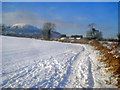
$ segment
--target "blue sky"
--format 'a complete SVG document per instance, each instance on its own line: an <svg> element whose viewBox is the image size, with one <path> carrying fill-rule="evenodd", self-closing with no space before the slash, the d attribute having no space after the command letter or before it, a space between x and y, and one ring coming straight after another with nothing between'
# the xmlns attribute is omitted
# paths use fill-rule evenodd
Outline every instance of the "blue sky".
<svg viewBox="0 0 120 90"><path fill-rule="evenodd" d="M118 2L3 2L2 6L3 18L3 23L9 25L10 25L18 23L26 23L34 25L40 28L42 27L45 22L51 22L56 24L56 31L69 35L76 34L81 34L85 36L87 31L89 30L87 26L91 23L96 23L96 29L97 29L103 32L103 36L107 38L116 38L116 34L118 33Z"/></svg>
<svg viewBox="0 0 120 90"><path fill-rule="evenodd" d="M66 0L2 0L2 2L119 2L119 0L68 0L70 1Z"/></svg>

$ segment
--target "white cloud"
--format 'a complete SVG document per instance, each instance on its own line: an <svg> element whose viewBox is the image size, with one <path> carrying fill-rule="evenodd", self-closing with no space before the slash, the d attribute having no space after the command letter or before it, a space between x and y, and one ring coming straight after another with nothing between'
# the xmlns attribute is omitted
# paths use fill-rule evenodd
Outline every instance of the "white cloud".
<svg viewBox="0 0 120 90"><path fill-rule="evenodd" d="M86 29L89 27L87 26L89 25L80 23L72 22L66 22L62 21L62 17L61 17L57 15L54 16L54 19L47 18L43 18L38 15L37 13L22 11L18 12L19 11L15 12L4 12L3 15L3 24L12 25L18 23L24 23L34 25L39 27L44 26L42 25L46 22L51 22L55 24L56 24L56 28L69 28L84 29L82 28ZM98 29L103 30L109 29L113 27L105 26L97 26ZM80 20L83 20L88 18L78 17Z"/></svg>
<svg viewBox="0 0 120 90"><path fill-rule="evenodd" d="M11 24L9 25L19 23L24 23L36 25L41 25L46 21L41 19L42 18L38 18L38 15L36 13L32 13L23 11L19 12L7 12L3 13L3 23L6 24Z"/></svg>
<svg viewBox="0 0 120 90"><path fill-rule="evenodd" d="M42 26L45 22L51 22L56 24L56 27L61 28L69 28L67 27L74 28L85 28L86 26L87 25L83 25L78 23L69 22L65 22L61 21L61 18L62 17L56 16L54 20L46 19L47 18L44 19L39 16L38 15L38 14L32 12L28 12L22 11L24 12L20 11L22 12L7 12L3 13L3 23L9 25L15 24L18 23L25 23L34 25L38 26ZM60 21L58 20L59 18L60 20Z"/></svg>
<svg viewBox="0 0 120 90"><path fill-rule="evenodd" d="M69 22L55 22L56 26L60 28L86 28L87 26L88 25L79 24L81 23Z"/></svg>

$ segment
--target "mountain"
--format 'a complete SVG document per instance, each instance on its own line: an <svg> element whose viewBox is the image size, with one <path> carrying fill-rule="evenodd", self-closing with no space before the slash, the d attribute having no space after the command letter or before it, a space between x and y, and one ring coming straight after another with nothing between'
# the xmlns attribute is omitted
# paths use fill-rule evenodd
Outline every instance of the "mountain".
<svg viewBox="0 0 120 90"><path fill-rule="evenodd" d="M61 37L61 33L54 31L52 31L51 34L51 38L60 38Z"/></svg>
<svg viewBox="0 0 120 90"><path fill-rule="evenodd" d="M15 29L20 30L40 30L38 28L32 25L21 23L17 24L15 24L10 27L10 29L17 30Z"/></svg>
<svg viewBox="0 0 120 90"><path fill-rule="evenodd" d="M42 34L42 30L32 25L21 23L17 23L19 24L15 24L11 26L7 26L4 32L2 33L5 35L9 35L22 36L26 36L35 37L36 33L41 39L43 35ZM51 38L60 38L61 34L55 31L52 31L51 36Z"/></svg>
<svg viewBox="0 0 120 90"><path fill-rule="evenodd" d="M42 37L42 31L38 28L32 25L21 23L17 24L15 24L6 28L5 32L2 34L8 35L12 35L10 34L17 36L29 36L33 37L37 34L40 36L38 37Z"/></svg>

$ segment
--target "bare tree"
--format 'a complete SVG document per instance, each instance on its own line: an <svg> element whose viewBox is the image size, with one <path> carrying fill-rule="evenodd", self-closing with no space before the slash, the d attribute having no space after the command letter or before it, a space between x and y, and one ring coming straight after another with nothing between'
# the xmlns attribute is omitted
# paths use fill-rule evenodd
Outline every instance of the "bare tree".
<svg viewBox="0 0 120 90"><path fill-rule="evenodd" d="M91 29L92 29L97 25L94 23L92 23L87 26Z"/></svg>
<svg viewBox="0 0 120 90"><path fill-rule="evenodd" d="M120 47L120 34L119 32L117 36L118 38L118 44Z"/></svg>
<svg viewBox="0 0 120 90"><path fill-rule="evenodd" d="M43 39L48 40L50 40L51 36L51 30L52 32L55 28L56 27L55 24L51 23L52 22L48 22L44 24L42 29L43 35Z"/></svg>
<svg viewBox="0 0 120 90"><path fill-rule="evenodd" d="M95 29L94 26L97 24L93 23L91 24L88 25L88 26L90 29L91 30L87 32L87 37L91 39L102 39L102 32L100 32L100 31Z"/></svg>
<svg viewBox="0 0 120 90"><path fill-rule="evenodd" d="M120 33L118 33L117 38L118 36L118 40L120 40Z"/></svg>

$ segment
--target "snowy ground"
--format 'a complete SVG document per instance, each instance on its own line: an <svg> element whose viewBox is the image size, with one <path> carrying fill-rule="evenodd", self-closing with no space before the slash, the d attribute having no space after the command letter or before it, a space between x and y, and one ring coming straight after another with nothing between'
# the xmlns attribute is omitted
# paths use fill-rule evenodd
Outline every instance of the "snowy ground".
<svg viewBox="0 0 120 90"><path fill-rule="evenodd" d="M11 37L1 36L3 42L2 43L2 52L0 49L0 53L2 53L2 82L2 86L8 88L6 87L19 88L51 88L49 87L56 88L86 88L91 87L89 88L108 87L113 87L105 84L104 78L101 74L105 73L103 69L100 69L99 64L97 58L97 56L93 50L91 46L87 45L73 44L62 43L53 41L44 41L32 39Z"/></svg>

